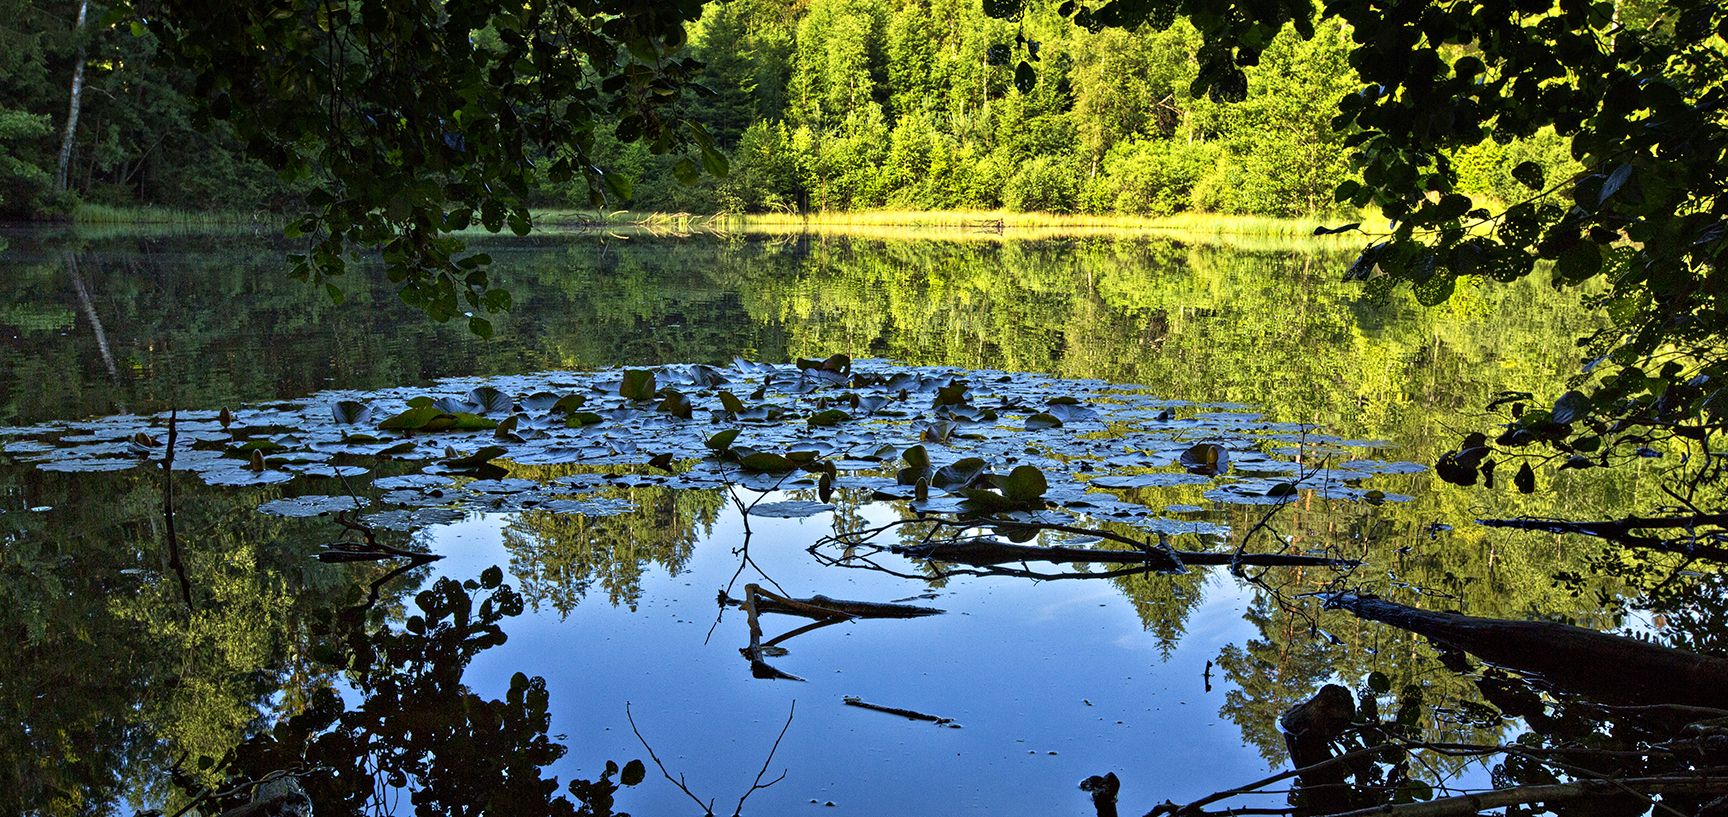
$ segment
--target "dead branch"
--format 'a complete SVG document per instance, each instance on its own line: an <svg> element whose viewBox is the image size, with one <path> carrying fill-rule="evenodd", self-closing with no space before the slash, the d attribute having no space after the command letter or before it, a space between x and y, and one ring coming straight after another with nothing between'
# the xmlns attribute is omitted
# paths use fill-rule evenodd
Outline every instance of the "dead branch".
<svg viewBox="0 0 1728 817"><path fill-rule="evenodd" d="M771 787L787 777L785 770L771 781L763 782L764 777L793 720L796 704L795 699L790 706L787 718L771 747L761 767L750 786L740 798L731 817L741 817L743 807L748 798L757 791ZM714 817L712 798L706 804L689 788L682 775L674 778L641 733L634 721L628 701L626 707L626 717L633 732L667 781L671 783L704 810L704 817Z"/></svg>
<svg viewBox="0 0 1728 817"><path fill-rule="evenodd" d="M1586 780L1557 784L1524 786L1406 804L1377 806L1333 814L1327 817L1455 817L1475 814L1483 810L1538 803L1549 804L1600 796L1628 790L1641 794L1715 794L1728 792L1728 778L1699 774L1686 776L1641 777L1618 779Z"/></svg>
<svg viewBox="0 0 1728 817"><path fill-rule="evenodd" d="M1487 662L1541 678L1549 685L1609 704L1674 704L1715 709L1728 706L1728 660L1657 645L1646 641L1550 622L1501 620L1427 611L1348 592L1324 595L1327 606L1419 634L1440 645L1472 654Z"/></svg>
<svg viewBox="0 0 1728 817"><path fill-rule="evenodd" d="M669 771L643 736L634 721L629 702L626 702L626 714L627 720L633 732L667 781L671 783L704 810L705 817L713 817L712 799L705 803L688 787L681 774L678 778L673 778Z"/></svg>
<svg viewBox="0 0 1728 817"><path fill-rule="evenodd" d="M784 769L776 778L766 783L761 782L766 773L793 719L795 712L796 701L794 699L790 705L787 719L779 733L749 789L740 797L732 817L740 817L745 801L756 791L768 788L783 780L787 773Z"/></svg>
<svg viewBox="0 0 1728 817"><path fill-rule="evenodd" d="M972 537L888 548L893 552L922 559L973 565L991 565L1018 562L1121 564L1141 565L1172 573L1181 572L1183 565L1317 566L1347 568L1359 565L1359 561L1290 554L1242 554L1155 550L1121 551L1059 546L1040 546L1020 545L983 537Z"/></svg>
<svg viewBox="0 0 1728 817"><path fill-rule="evenodd" d="M1728 514L1695 514L1675 517L1626 517L1618 520L1574 521L1544 518L1523 517L1510 519L1477 519L1478 524L1488 527L1588 535L1627 546L1666 552L1728 564L1728 547L1707 543L1696 536L1674 539L1638 534L1638 531L1663 530L1684 530L1691 532L1700 527L1728 528ZM1712 530L1703 535L1709 540L1721 541L1728 531Z"/></svg>
<svg viewBox="0 0 1728 817"><path fill-rule="evenodd" d="M755 584L747 584L745 588L746 598L753 594L757 614L775 613L817 619L898 618L914 618L940 614L946 611L937 608L895 603L872 602L835 599L820 594L804 599L791 598L768 591ZM744 601L730 598L722 592L720 603L743 608Z"/></svg>
<svg viewBox="0 0 1728 817"><path fill-rule="evenodd" d="M1168 814L1177 817L1203 814L1203 807L1230 798L1259 791L1269 785L1298 776L1307 775L1336 766L1381 755L1387 751L1387 747L1371 747L1341 754L1305 767L1296 768L1274 774L1242 786L1213 793L1184 805L1178 805L1168 801L1153 808L1144 817L1161 817Z"/></svg>
<svg viewBox="0 0 1728 817"><path fill-rule="evenodd" d="M959 728L958 724L952 719L907 709L876 704L866 702L854 696L844 696L842 702L846 705L894 715L913 720L932 722L937 725L953 728Z"/></svg>
<svg viewBox="0 0 1728 817"><path fill-rule="evenodd" d="M172 408L168 421L166 449L162 465L163 471L163 511L170 567L176 575L182 599L189 611L193 609L189 579L182 559L180 543L177 535L174 493L173 466L177 437L177 408Z"/></svg>

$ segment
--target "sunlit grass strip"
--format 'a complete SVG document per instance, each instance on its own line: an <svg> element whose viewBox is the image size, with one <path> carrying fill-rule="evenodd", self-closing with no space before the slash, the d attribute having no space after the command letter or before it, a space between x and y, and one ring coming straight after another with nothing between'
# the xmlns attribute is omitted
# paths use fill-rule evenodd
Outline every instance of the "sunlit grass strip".
<svg viewBox="0 0 1728 817"><path fill-rule="evenodd" d="M908 240L1014 242L1055 239L1151 237L1171 239L1185 243L1255 252L1342 252L1360 248L1365 239L1359 234L1313 236L1315 225L1343 223L1342 218L1328 220L1253 216L1186 214L1161 218L1074 215L993 211L864 211L847 213L789 214L735 214L647 213L620 211L540 210L535 213L536 232L675 237L705 235L831 236L889 241ZM468 232L487 235L483 230L473 229Z"/></svg>
<svg viewBox="0 0 1728 817"><path fill-rule="evenodd" d="M73 223L96 225L162 224L196 226L230 226L279 223L282 219L277 215L261 211L220 210L216 211L198 211L161 207L152 205L136 206L117 206L89 203L79 204L73 214Z"/></svg>
<svg viewBox="0 0 1728 817"><path fill-rule="evenodd" d="M745 226L768 225L941 227L972 229L1100 228L1138 230L1168 230L1225 234L1299 236L1311 235L1315 227L1333 222L1323 217L1287 218L1264 216L1188 213L1157 217L1000 211L919 211L869 210L850 212L823 212L807 214L749 214L725 216L726 223Z"/></svg>

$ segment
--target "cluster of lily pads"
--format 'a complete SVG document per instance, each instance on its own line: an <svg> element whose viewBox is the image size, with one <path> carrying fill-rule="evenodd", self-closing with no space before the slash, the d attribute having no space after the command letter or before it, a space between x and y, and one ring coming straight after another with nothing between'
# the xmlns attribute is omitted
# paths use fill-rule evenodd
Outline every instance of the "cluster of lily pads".
<svg viewBox="0 0 1728 817"><path fill-rule="evenodd" d="M742 488L758 491L810 491L807 497L750 506L758 516L807 516L829 511L835 490L870 499L904 501L920 512L1085 516L1128 523L1152 532L1226 533L1219 525L1186 517L1206 509L1194 504L1154 507L1138 500L1140 489L1195 485L1211 503L1277 504L1310 490L1323 498L1376 502L1406 499L1364 486L1376 476L1424 470L1419 464L1362 459L1358 453L1377 444L1329 437L1303 424L1269 422L1243 408L1160 399L1139 388L1023 373L910 366L840 356L775 365L738 360L728 368L700 364L443 380L429 390L327 391L305 399L175 415L171 467L224 487L327 478L335 490L265 502L261 511L294 517L366 508L368 524L404 530L459 518L472 510L599 514L626 512L629 501L599 494L607 487ZM158 413L0 429L1 452L46 471L116 471L165 463L171 417ZM571 466L564 475L542 481L512 476L511 466Z"/></svg>

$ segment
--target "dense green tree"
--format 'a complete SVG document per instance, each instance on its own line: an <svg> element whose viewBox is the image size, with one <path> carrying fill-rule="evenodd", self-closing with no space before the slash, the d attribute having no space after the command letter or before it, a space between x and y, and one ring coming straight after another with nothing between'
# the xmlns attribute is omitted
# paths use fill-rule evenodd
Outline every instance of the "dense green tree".
<svg viewBox="0 0 1728 817"><path fill-rule="evenodd" d="M1728 378L1722 276L1728 241L1728 8L1712 0L1610 3L1550 0L1385 3L1374 0L1281 3L1105 0L1066 4L1063 11L1084 27L1165 28L1186 17L1204 36L1194 88L1218 100L1241 100L1252 95L1252 67L1279 58L1277 31L1292 25L1305 41L1330 42L1349 31L1348 64L1360 78L1354 92L1337 99L1332 125L1362 177L1338 183L1335 200L1377 208L1390 222L1354 264L1350 276L1411 283L1425 303L1441 303L1467 278L1519 279L1543 267L1560 286L1606 283L1610 323L1584 341L1588 361L1575 388L1561 395L1511 401L1513 417L1495 443L1474 435L1446 464L1458 483L1473 483L1492 453L1586 468L1645 455L1667 439L1702 454L1721 430ZM1510 173L1529 194L1496 210L1476 202L1461 182L1456 153L1490 138L1501 144L1541 137L1549 128L1567 141L1580 169L1522 161ZM992 12L1011 19L1026 13L1026 2L993 5ZM1716 458L1699 456L1693 476L1719 476Z"/></svg>

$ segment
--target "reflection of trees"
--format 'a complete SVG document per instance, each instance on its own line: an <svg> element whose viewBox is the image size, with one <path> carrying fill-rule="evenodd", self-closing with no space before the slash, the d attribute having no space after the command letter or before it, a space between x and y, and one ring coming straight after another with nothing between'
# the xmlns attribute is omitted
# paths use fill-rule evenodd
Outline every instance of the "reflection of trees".
<svg viewBox="0 0 1728 817"><path fill-rule="evenodd" d="M401 303L382 276L363 269L341 282L346 297L342 305L286 275L281 248L243 235L220 236L222 251L213 253L209 236L175 236L92 239L37 234L17 239L7 251L8 285L0 293L0 422L21 423L170 407L207 407L305 395L327 388L381 388L473 373L504 374L542 369L688 361L725 361L737 352L783 357L778 332L744 317L736 294L709 279L715 243L602 246L592 237L487 248L515 294L516 308L497 322L498 341L482 342L457 323L438 325ZM99 315L119 370L119 383L109 376L65 262L74 257L95 314Z"/></svg>
<svg viewBox="0 0 1728 817"><path fill-rule="evenodd" d="M680 491L662 487L644 487L632 489L607 489L600 496L630 500L637 507L623 514L606 516L529 511L518 514L503 532L504 545L511 553L510 571L521 584L523 595L533 606L548 605L564 616L574 609L597 582L613 605L625 604L633 611L640 596L642 573L651 563L674 575L681 571L699 540L709 535L725 499L719 491Z"/></svg>
<svg viewBox="0 0 1728 817"><path fill-rule="evenodd" d="M0 476L0 573L0 810L7 813L104 814L120 796L148 796L175 759L220 756L268 713L293 710L327 673L305 661L304 628L352 598L354 568L324 566L308 557L326 532L315 522L281 520L256 513L255 507L279 491L210 489L184 481L177 491L177 517L197 610L188 614L162 559L159 476L148 472L67 475L7 469ZM19 513L19 506L52 505L47 513Z"/></svg>

